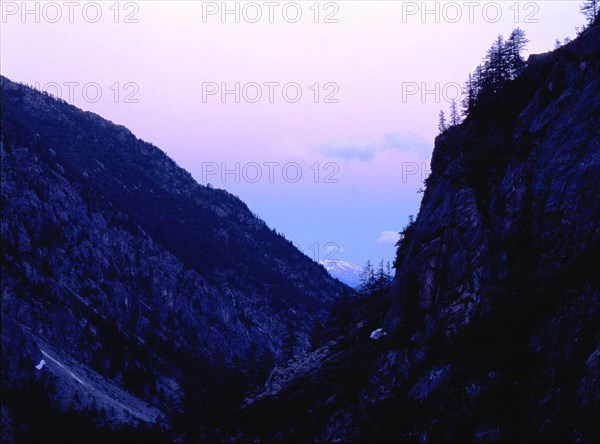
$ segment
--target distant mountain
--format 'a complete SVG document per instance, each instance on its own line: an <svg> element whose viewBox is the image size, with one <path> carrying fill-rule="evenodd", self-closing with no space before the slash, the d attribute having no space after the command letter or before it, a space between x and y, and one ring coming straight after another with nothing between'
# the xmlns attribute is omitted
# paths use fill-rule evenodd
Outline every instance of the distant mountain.
<svg viewBox="0 0 600 444"><path fill-rule="evenodd" d="M36 413L35 404L82 414L87 412L107 426L163 422L166 427L189 420L199 427L220 416L225 408L266 377L272 366L308 349L312 327L326 320L330 308L348 289L253 214L241 200L227 192L199 185L160 149L135 137L125 128L1 76L1 135L2 350L2 430L13 430L21 441L45 440L57 418Z"/></svg>
<svg viewBox="0 0 600 444"><path fill-rule="evenodd" d="M324 266L330 275L353 288L360 286L360 277L363 267L341 260L321 260L319 263Z"/></svg>

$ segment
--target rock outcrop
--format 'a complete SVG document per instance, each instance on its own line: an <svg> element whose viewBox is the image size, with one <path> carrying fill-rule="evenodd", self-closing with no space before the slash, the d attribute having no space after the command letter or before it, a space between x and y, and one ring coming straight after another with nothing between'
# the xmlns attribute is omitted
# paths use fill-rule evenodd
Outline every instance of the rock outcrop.
<svg viewBox="0 0 600 444"><path fill-rule="evenodd" d="M394 379L383 394L372 391L373 398L396 405L395 413L403 435L421 439L509 440L538 439L592 440L598 433L600 410L600 366L597 358L600 345L600 63L600 27L596 26L553 53L530 58L524 74L472 112L464 123L438 136L431 163L432 170L417 219L406 231L398 251L392 304L384 324L396 345L380 358L372 380Z"/></svg>

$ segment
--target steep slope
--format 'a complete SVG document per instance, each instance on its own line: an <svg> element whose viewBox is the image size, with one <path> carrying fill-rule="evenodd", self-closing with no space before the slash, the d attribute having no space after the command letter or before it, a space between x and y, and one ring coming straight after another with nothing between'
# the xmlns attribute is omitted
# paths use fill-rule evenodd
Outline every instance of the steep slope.
<svg viewBox="0 0 600 444"><path fill-rule="evenodd" d="M404 346L395 358L402 358L397 386L414 384L407 397L425 406L426 413L414 427L415 432L437 437L459 436L469 439L492 437L500 439L549 438L573 440L598 436L600 360L600 293L600 71L600 29L597 25L575 41L550 54L530 58L526 73L472 113L463 125L438 137L432 159L432 171L418 217L399 247L395 299L384 326Z"/></svg>
<svg viewBox="0 0 600 444"><path fill-rule="evenodd" d="M346 319L346 329L334 331L346 345L330 349L317 368L307 366L303 375L243 411L249 438L391 442L399 440L459 442L480 441L596 441L600 433L600 176L600 26L594 26L573 42L552 53L530 57L525 73L475 108L464 123L437 137L432 160L432 170L417 219L405 229L396 260L397 270L388 312L379 320L388 334L377 340L368 340L371 327L360 329L361 318ZM284 426L275 432L259 419L294 404L293 415L278 414Z"/></svg>
<svg viewBox="0 0 600 444"><path fill-rule="evenodd" d="M194 414L196 424L220 415L220 410L264 378L272 365L308 348L311 326L326 318L330 305L349 290L250 212L244 203L227 192L200 186L159 149L134 137L128 130L41 93L2 77L1 189L2 285L2 388L14 401L22 387L33 380L45 387L82 384L76 379L63 376L88 371L125 390L164 413L150 416L171 422ZM108 395L99 384L72 404L74 410L97 408ZM68 372L55 363L36 371L46 345L62 357L56 361L74 363ZM25 420L28 402L21 397L10 413L3 408L3 422ZM112 425L130 421L117 411L105 413ZM51 394L52 399L62 400L61 394Z"/></svg>

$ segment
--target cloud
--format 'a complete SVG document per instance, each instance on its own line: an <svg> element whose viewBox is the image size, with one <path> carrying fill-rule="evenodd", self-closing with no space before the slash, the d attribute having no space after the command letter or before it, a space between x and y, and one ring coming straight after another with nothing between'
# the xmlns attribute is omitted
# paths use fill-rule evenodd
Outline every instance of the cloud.
<svg viewBox="0 0 600 444"><path fill-rule="evenodd" d="M432 149L432 145L420 136L414 133L389 133L385 135L384 140L386 148L404 152L411 152L423 155L429 155Z"/></svg>
<svg viewBox="0 0 600 444"><path fill-rule="evenodd" d="M386 133L380 141L357 140L331 141L320 146L319 152L326 157L333 158L346 162L352 161L367 162L372 161L375 157L384 152L390 151L410 153L415 156L420 160L425 160L430 155L432 147L430 143L417 134L411 133Z"/></svg>
<svg viewBox="0 0 600 444"><path fill-rule="evenodd" d="M395 246L397 242L399 239L399 233L396 231L382 231L379 235L378 240L377 238L377 243L385 245L394 246Z"/></svg>
<svg viewBox="0 0 600 444"><path fill-rule="evenodd" d="M362 141L335 141L324 144L320 147L320 151L324 156L338 159L344 161L359 160L357 161L366 162L371 160L375 157L376 151L370 142Z"/></svg>

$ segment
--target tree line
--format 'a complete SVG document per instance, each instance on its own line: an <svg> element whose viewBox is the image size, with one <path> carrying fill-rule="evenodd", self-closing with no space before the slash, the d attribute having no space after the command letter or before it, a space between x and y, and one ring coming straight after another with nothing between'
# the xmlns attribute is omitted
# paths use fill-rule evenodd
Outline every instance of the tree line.
<svg viewBox="0 0 600 444"><path fill-rule="evenodd" d="M359 276L360 282L358 289L361 294L372 294L384 291L390 288L393 276L391 263L389 261L385 264L382 258L376 270L369 259L368 260Z"/></svg>
<svg viewBox="0 0 600 444"><path fill-rule="evenodd" d="M458 125L481 102L486 98L501 91L507 82L514 80L522 74L526 66L522 53L529 42L523 30L516 27L507 39L500 34L488 51L482 62L468 78L463 89L462 100L460 104L453 100L451 102L448 117L442 109L439 114L438 128L441 134L451 127ZM599 22L600 14L600 0L585 0L579 8L587 20L587 26L582 30ZM566 43L570 39L565 39Z"/></svg>
<svg viewBox="0 0 600 444"><path fill-rule="evenodd" d="M580 7L581 12L583 13L586 18L588 22L588 27L598 22L600 15L600 0L585 0Z"/></svg>
<svg viewBox="0 0 600 444"><path fill-rule="evenodd" d="M506 83L517 78L525 69L526 63L522 55L529 41L521 28L515 28L507 39L500 34L488 51L483 61L468 78L464 87L462 101L460 105L453 99L450 105L450 114L448 120L443 109L439 115L439 129L441 134L452 126L460 124L463 117L467 116L484 99L502 90Z"/></svg>

